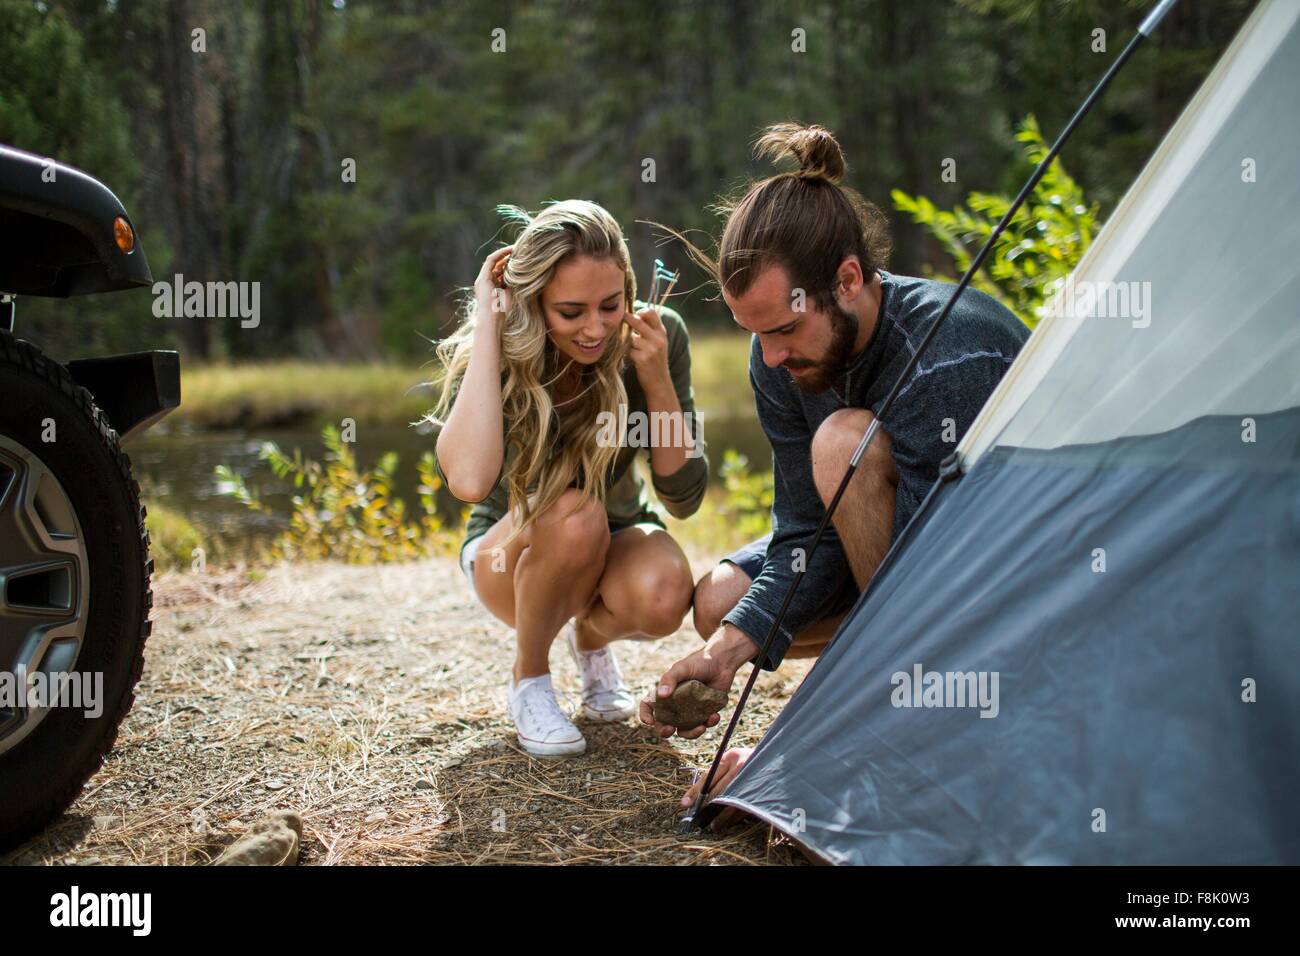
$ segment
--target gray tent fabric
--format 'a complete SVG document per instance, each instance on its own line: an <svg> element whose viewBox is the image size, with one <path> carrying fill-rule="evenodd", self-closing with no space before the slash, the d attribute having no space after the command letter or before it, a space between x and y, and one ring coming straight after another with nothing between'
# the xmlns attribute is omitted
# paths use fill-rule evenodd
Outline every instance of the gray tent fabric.
<svg viewBox="0 0 1300 956"><path fill-rule="evenodd" d="M1079 284L1145 283L1146 312L1117 315L1065 307L1044 318L960 445L953 461L812 670L730 787L705 810L732 805L770 822L827 862L861 864L1300 864L1300 573L1300 262L1293 239L1300 239L1300 3L1263 0L1075 270Z"/></svg>
<svg viewBox="0 0 1300 956"><path fill-rule="evenodd" d="M1293 806L1300 787L1300 678L1296 640L1300 621L1300 413L1299 409L1261 417L1257 423L1267 455L1243 445L1239 419L1202 419L1165 435L1015 454L996 448L969 475L938 487L882 572L718 803L738 807L772 823L829 862L861 864L1300 863L1300 817ZM921 673L967 675L927 701L920 687L900 700L900 674L911 676ZM1167 466L1169 447L1206 449L1195 465ZM953 689L971 688L963 707Z"/></svg>

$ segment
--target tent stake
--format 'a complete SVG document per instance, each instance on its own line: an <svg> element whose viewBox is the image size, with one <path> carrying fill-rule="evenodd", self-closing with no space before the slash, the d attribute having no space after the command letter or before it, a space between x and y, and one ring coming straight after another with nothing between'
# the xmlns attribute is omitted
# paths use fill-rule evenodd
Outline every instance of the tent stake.
<svg viewBox="0 0 1300 956"><path fill-rule="evenodd" d="M852 456L847 469L811 540L804 562L804 568L810 562L841 499L856 472L859 463L902 387L917 365L922 354L950 313L957 299L968 286L1000 236L1076 128L1135 50L1153 31L1178 0L1158 0L1129 42L1077 110L1033 172L970 265L938 317L929 329L882 403L879 412L867 429ZM685 833L694 825L702 827L704 823L699 817L721 761L754 685L804 574L802 569L797 571L788 588L780 608L751 666L751 671L716 751L703 785L691 809L682 818L679 831Z"/></svg>

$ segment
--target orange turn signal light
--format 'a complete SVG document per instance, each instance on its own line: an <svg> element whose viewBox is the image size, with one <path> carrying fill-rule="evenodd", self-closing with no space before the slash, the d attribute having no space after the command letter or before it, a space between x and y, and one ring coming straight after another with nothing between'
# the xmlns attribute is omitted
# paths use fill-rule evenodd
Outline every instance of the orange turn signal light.
<svg viewBox="0 0 1300 956"><path fill-rule="evenodd" d="M134 231L125 217L117 216L113 224L115 243L123 253L132 253L135 244Z"/></svg>

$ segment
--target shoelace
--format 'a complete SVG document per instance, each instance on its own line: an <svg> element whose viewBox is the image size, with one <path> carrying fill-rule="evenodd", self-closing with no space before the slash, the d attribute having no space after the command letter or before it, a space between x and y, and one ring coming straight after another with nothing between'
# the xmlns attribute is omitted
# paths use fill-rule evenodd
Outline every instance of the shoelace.
<svg viewBox="0 0 1300 956"><path fill-rule="evenodd" d="M567 724L568 720L559 705L554 693L547 693L544 687L534 685L524 690L520 702L524 714L538 724L544 724L547 717L554 723Z"/></svg>

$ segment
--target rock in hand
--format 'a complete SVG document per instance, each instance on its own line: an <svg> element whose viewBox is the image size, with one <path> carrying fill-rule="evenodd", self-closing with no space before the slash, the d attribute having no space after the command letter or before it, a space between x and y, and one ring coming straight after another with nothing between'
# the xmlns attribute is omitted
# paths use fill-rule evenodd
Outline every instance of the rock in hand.
<svg viewBox="0 0 1300 956"><path fill-rule="evenodd" d="M697 680L691 679L680 683L669 697L656 699L653 708L654 719L661 724L673 727L680 731L691 730L703 725L711 715L721 710L727 701L727 695Z"/></svg>

